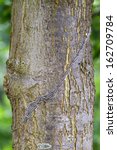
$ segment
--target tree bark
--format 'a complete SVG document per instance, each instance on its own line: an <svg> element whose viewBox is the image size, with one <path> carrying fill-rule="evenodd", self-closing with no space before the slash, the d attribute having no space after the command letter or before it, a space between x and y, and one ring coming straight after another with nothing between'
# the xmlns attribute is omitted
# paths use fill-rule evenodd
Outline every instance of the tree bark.
<svg viewBox="0 0 117 150"><path fill-rule="evenodd" d="M7 72L4 83L5 89L12 106L13 122L12 128L13 136L13 149L16 150L45 150L43 149L52 150L92 150L93 136L93 114L94 92L94 81L92 57L90 42L89 38L91 22L91 18L92 0L13 0L12 11L12 20L11 43L9 58L7 62ZM27 111L30 111L31 115L25 122L24 120ZM34 103L32 111L30 110L32 106L30 104L36 101L38 99L38 103ZM39 102L40 95L44 98Z"/></svg>

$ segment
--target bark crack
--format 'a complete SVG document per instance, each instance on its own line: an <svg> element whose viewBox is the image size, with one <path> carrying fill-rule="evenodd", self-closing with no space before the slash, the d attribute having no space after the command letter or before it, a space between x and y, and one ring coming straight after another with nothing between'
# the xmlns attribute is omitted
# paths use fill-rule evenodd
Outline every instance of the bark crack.
<svg viewBox="0 0 117 150"><path fill-rule="evenodd" d="M78 66L80 65L83 59L84 55L84 51L86 47L86 45L88 42L90 38L91 31L91 27L88 32L87 34L86 32L86 37L82 44L80 49L78 51L76 55L69 66L68 67L64 74L61 78L57 85L51 90L46 94L42 96L37 97L35 100L29 103L25 111L25 116L24 114L23 122L26 123L29 118L30 118L32 113L38 106L41 102L46 102L53 98L55 94L59 89L64 82L63 82L68 74L70 73L70 69L74 68L74 64L78 63L77 64Z"/></svg>

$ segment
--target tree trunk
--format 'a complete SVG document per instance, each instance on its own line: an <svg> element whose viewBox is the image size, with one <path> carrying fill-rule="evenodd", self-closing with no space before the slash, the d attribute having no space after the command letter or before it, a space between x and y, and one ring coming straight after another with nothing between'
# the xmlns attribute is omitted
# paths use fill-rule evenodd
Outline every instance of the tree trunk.
<svg viewBox="0 0 117 150"><path fill-rule="evenodd" d="M94 92L94 82L92 58L90 42L89 38L90 36L91 16L92 0L13 0L12 11L12 20L11 43L9 58L7 62L7 74L5 77L4 86L12 107L13 121L12 129L13 135L13 149L16 150L45 150L43 149L52 150L92 150L93 136L93 114Z"/></svg>

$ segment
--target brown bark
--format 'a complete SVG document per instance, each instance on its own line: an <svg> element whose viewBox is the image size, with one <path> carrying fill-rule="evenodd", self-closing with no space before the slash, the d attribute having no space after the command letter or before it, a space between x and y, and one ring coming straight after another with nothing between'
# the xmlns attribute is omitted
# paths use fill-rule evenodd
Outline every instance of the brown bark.
<svg viewBox="0 0 117 150"><path fill-rule="evenodd" d="M46 101L42 101L32 113L32 116L25 123L23 120L28 104L33 101L38 97L49 93L49 91L53 90L61 80L64 74L69 67L73 60L80 50L89 32L89 29L91 25L91 16L92 0L26 0L13 0L12 13L12 22L11 45L9 56L7 63L7 73L4 84L7 94L11 102L13 117L13 124L12 128L13 134L13 146L14 150L37 150L41 149L56 150L92 150L93 134L93 113L94 91L94 85L93 70L91 49L89 39L85 44L78 58L70 69L69 73L65 78L62 84L52 98Z"/></svg>

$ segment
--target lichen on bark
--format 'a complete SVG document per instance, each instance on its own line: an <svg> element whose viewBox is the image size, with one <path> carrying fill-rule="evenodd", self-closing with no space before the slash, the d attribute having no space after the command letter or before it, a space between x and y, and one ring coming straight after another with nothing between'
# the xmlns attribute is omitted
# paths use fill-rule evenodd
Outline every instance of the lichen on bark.
<svg viewBox="0 0 117 150"><path fill-rule="evenodd" d="M32 0L34 1L23 0L17 1L13 0L12 11L12 20L11 43L9 58L7 62L7 72L4 84L6 92L10 100L12 108L13 120L12 130L13 132L13 150L27 150L31 149L36 150L42 148L42 149L59 150L92 150L93 134L93 113L94 91L93 68L91 49L89 38L84 49L80 51L82 45L86 38L86 33L88 35L91 24L91 18L92 0L75 0L71 1L67 0L64 1L60 0ZM43 101L36 106L35 111L32 112L32 116L25 124L22 120L24 117L27 106L34 101L37 97L45 95L47 93L57 85L68 68L69 68L69 72L65 77L61 85L59 90L55 92L54 97L50 97L49 101ZM77 55L79 50L80 56L70 69L69 67L76 55Z"/></svg>

